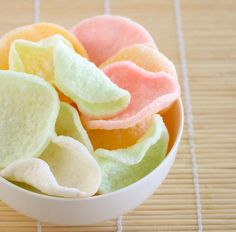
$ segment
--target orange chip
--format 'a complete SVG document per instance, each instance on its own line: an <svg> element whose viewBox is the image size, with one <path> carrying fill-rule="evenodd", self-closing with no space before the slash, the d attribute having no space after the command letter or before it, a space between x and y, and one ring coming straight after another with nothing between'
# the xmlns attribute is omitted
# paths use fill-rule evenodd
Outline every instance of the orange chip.
<svg viewBox="0 0 236 232"><path fill-rule="evenodd" d="M143 44L136 44L118 51L115 55L111 57L106 61L100 65L100 69L112 63L119 61L130 61L148 71L155 72L165 71L167 73L175 79L177 79L177 73L174 64L164 55L158 50L157 49L150 46L150 44L145 43Z"/></svg>
<svg viewBox="0 0 236 232"><path fill-rule="evenodd" d="M139 139L143 136L149 127L151 123L151 117L144 120L138 124L133 127L132 127L125 129L105 130L98 129L96 130L87 130L87 132L89 136L95 150L98 148L102 148L112 150L121 148L125 148L134 145L137 141Z"/></svg>
<svg viewBox="0 0 236 232"><path fill-rule="evenodd" d="M74 35L62 27L55 24L49 23L38 23L17 28L7 33L0 38L0 69L8 69L8 59L10 47L12 42L17 39L23 39L31 41L36 42L40 40L56 34L60 34L61 35L71 43L76 51L81 55L87 58L88 58L87 52L85 50L81 44Z"/></svg>

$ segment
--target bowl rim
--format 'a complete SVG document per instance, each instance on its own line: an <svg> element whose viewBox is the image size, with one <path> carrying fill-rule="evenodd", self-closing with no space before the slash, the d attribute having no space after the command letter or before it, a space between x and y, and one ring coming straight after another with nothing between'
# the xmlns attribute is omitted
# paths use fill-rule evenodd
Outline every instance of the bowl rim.
<svg viewBox="0 0 236 232"><path fill-rule="evenodd" d="M19 191L28 195L32 195L32 196L40 198L43 200L52 200L58 202L78 202L93 201L102 199L116 195L118 195L122 192L128 190L138 183L142 182L155 172L156 170L161 168L171 157L169 154L171 154L178 146L180 142L182 136L184 124L184 117L183 104L181 98L178 98L177 101L176 101L179 107L180 111L180 122L178 132L174 143L172 147L168 153L165 159L154 169L148 174L142 178L135 182L125 187L112 192L94 196L83 198L66 198L47 195L30 191L26 189L20 187L12 183L4 178L0 176L0 182L4 182L7 186L8 185L17 191Z"/></svg>

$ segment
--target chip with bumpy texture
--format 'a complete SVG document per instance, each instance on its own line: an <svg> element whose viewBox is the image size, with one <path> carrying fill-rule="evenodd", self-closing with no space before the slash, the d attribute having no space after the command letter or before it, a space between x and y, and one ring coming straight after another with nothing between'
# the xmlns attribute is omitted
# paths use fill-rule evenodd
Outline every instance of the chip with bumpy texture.
<svg viewBox="0 0 236 232"><path fill-rule="evenodd" d="M153 117L153 122L143 137L138 140L136 144L130 147L123 149L112 150L100 149L95 150L95 156L101 168L102 172L102 182L99 188L99 192L103 194L111 192L125 187L137 181L149 173L158 166L165 156L168 146L168 142L169 138L167 130L161 118L158 114Z"/></svg>
<svg viewBox="0 0 236 232"><path fill-rule="evenodd" d="M60 109L58 117L56 123L56 131L57 135L69 136L77 140L86 146L89 151L93 153L93 147L86 131L83 127L82 123L81 123L79 115L76 109L72 106L67 103L61 102L60 105Z"/></svg>
<svg viewBox="0 0 236 232"><path fill-rule="evenodd" d="M87 118L83 118L87 128L92 129L105 129L110 130L123 128L123 129L131 127L139 123L148 117L154 114L159 112L167 107L173 103L179 96L179 86L178 82L171 77L165 72L160 72L156 73L147 71L143 69L135 64L129 61L120 61L107 66L104 69L105 74L116 84L121 88L125 89L130 92L131 96L131 101L128 107L120 113L113 117L106 120L103 119L99 120Z"/></svg>
<svg viewBox="0 0 236 232"><path fill-rule="evenodd" d="M112 56L121 49L125 48L137 43L149 43L155 46L155 42L150 34L144 27L128 18L119 16L101 15L95 17L89 18L82 21L73 28L72 31L85 48L88 53L89 57L91 61L98 65L105 61L107 59Z"/></svg>
<svg viewBox="0 0 236 232"><path fill-rule="evenodd" d="M52 136L55 132L55 124L59 109L59 101L57 93L52 86L45 81L38 77L28 74L10 71L0 71L0 149L0 166L2 169L14 161L19 159L39 156L48 144Z"/></svg>
<svg viewBox="0 0 236 232"><path fill-rule="evenodd" d="M96 118L101 118L110 117L120 112L127 107L130 101L130 96L129 92L119 87L115 84L105 75L103 71L98 68L91 62L74 52L67 46L63 42L60 45L55 47L54 56L55 78L55 84L58 88L61 91L67 96L69 96L77 105L80 111L85 114L91 117Z"/></svg>
<svg viewBox="0 0 236 232"><path fill-rule="evenodd" d="M78 53L87 58L88 57L87 53L81 44L78 40L73 34L62 27L58 25L51 23L38 23L36 24L28 25L21 27L19 27L3 35L0 39L0 69L4 69L4 70L9 68L8 63L8 61L9 53L12 42L18 39L22 39L34 42L41 40L54 35L58 34L62 36L69 41L73 46L73 47Z"/></svg>
<svg viewBox="0 0 236 232"><path fill-rule="evenodd" d="M0 171L0 175L5 178L12 181L22 182L32 186L37 189L46 194L60 197L77 198L86 197L94 195L97 191L101 181L101 171L99 165L83 144L69 137L60 136L58 137L54 137L49 145L39 158L22 159L14 162L4 169Z"/></svg>

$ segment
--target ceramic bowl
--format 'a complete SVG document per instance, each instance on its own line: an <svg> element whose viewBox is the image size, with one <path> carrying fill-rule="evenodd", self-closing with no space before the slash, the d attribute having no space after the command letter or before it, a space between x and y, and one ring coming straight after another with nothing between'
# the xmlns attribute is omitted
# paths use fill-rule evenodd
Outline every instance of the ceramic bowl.
<svg viewBox="0 0 236 232"><path fill-rule="evenodd" d="M154 193L154 192L160 185L163 182L172 166L179 146L183 128L183 108L180 98L169 109L162 113L163 118L170 134L170 142L168 154L161 164L149 174L135 183L117 191L108 194L82 199L69 199L53 197L32 192L19 187L8 181L0 177L0 199L12 208L29 217L42 222L64 225L86 225L101 222L110 219L112 219L124 214L138 206Z"/></svg>

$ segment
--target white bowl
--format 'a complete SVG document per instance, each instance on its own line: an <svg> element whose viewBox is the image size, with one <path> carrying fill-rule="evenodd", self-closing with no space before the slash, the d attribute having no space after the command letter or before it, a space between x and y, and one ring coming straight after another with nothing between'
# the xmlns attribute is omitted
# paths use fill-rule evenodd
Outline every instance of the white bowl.
<svg viewBox="0 0 236 232"><path fill-rule="evenodd" d="M145 177L133 184L127 187L111 193L99 196L96 196L84 199L67 199L48 196L32 192L19 187L0 177L0 198L8 205L24 215L42 222L65 225L86 225L96 223L115 218L135 208L147 199L160 185L166 177L174 161L180 141L183 129L183 109L181 100L177 100L163 115L163 117L170 134L170 146L168 154L162 163L155 169Z"/></svg>

